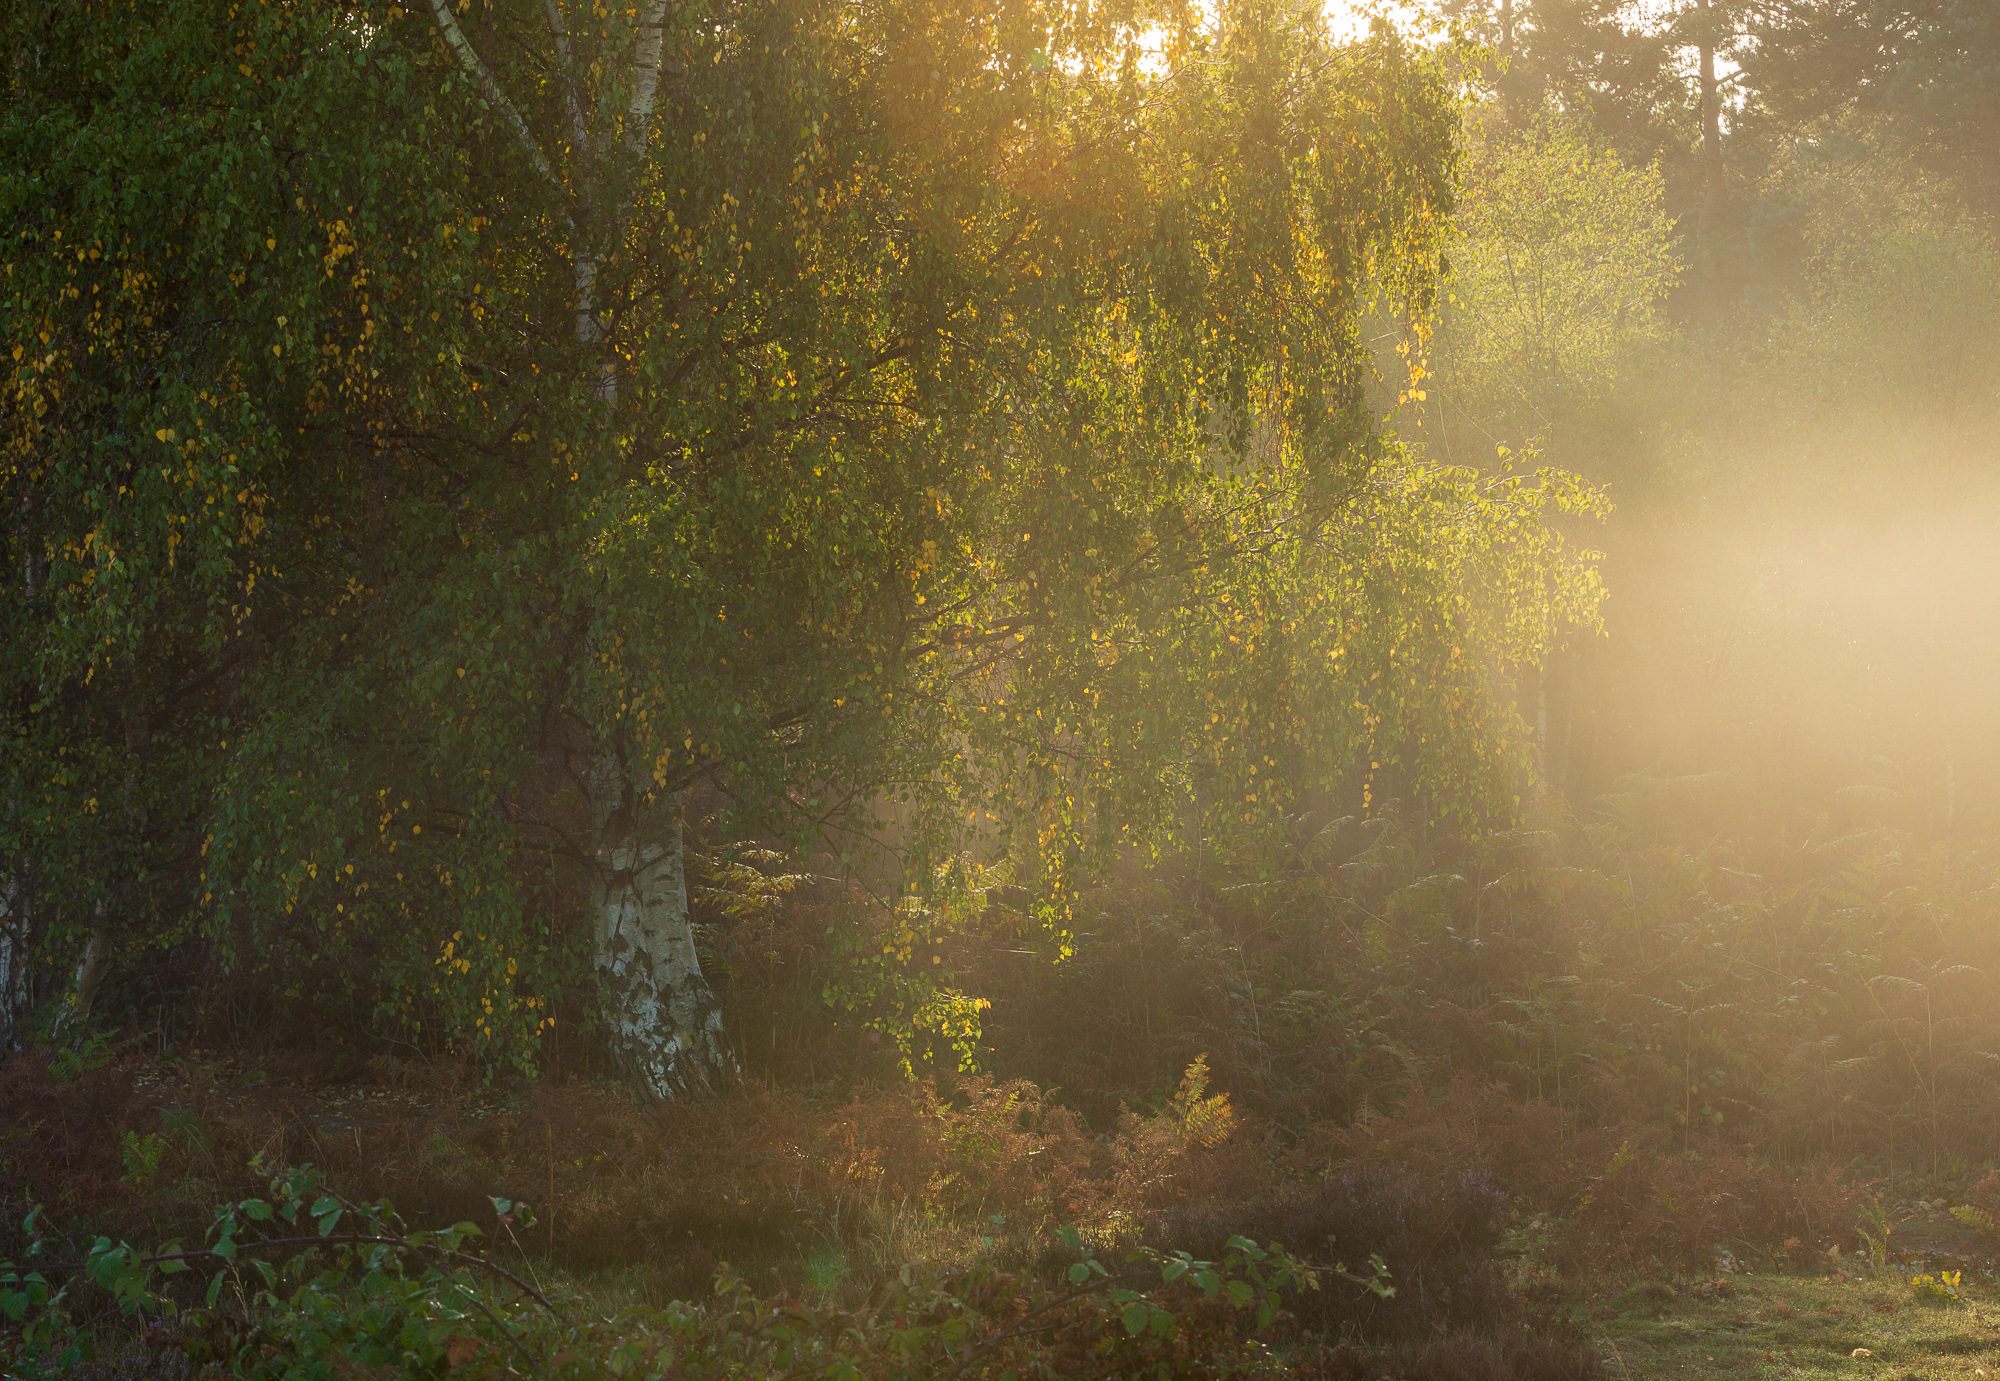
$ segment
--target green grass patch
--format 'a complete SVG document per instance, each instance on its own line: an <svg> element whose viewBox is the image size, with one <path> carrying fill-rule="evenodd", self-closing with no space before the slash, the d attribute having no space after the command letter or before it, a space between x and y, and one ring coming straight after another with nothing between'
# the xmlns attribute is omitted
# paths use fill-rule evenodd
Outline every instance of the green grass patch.
<svg viewBox="0 0 2000 1381"><path fill-rule="evenodd" d="M1641 1281L1588 1302L1589 1327L1602 1346L1610 1374L1624 1381L1658 1381L1689 1376L1895 1378L2000 1377L2000 1295L1989 1281L1964 1281L1960 1301L1940 1302L1912 1288L1915 1268L1894 1274L1746 1275L1695 1284Z"/></svg>

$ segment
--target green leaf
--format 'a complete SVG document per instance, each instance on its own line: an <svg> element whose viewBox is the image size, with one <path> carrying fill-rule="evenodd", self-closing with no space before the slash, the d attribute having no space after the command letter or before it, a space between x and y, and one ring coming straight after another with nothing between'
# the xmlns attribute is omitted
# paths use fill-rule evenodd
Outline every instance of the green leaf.
<svg viewBox="0 0 2000 1381"><path fill-rule="evenodd" d="M1142 1302L1129 1305L1122 1311L1120 1316L1123 1325L1129 1335L1136 1336L1146 1329L1150 1320L1151 1307Z"/></svg>

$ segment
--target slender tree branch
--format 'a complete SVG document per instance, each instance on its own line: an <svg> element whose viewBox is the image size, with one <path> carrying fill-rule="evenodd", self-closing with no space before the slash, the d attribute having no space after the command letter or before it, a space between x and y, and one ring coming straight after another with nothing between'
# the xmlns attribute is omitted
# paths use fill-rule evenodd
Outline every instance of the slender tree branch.
<svg viewBox="0 0 2000 1381"><path fill-rule="evenodd" d="M431 0L431 8L442 36L463 69L473 78L486 102L510 124L522 149L534 167L559 192L562 186L549 161L535 140L525 120L503 91L458 24L451 8L450 0Z"/></svg>

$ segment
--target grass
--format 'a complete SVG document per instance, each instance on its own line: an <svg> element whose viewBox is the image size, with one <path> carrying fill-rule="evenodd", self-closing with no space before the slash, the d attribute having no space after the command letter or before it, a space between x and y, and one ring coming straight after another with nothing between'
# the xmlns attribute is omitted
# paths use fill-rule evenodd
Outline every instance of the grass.
<svg viewBox="0 0 2000 1381"><path fill-rule="evenodd" d="M1692 1376L1763 1378L1963 1378L2000 1377L2000 1293L1990 1281L1965 1281L1962 1302L1942 1303L1920 1299L1909 1283L1913 1268L1895 1272L1807 1276L1743 1275L1682 1287L1649 1280L1607 1293L1588 1305L1589 1328L1601 1342L1609 1373L1621 1381L1655 1381Z"/></svg>

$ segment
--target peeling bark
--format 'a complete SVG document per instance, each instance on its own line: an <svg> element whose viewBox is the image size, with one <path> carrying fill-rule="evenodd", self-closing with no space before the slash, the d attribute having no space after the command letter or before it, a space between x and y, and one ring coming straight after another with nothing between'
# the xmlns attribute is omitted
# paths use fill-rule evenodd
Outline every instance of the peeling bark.
<svg viewBox="0 0 2000 1381"><path fill-rule="evenodd" d="M621 1075L662 1099L722 1093L738 1068L724 1037L721 1010L701 970L695 944L685 882L682 805L678 798L649 801L629 790L621 764L608 754L593 775L593 814L595 955L600 1012L611 1056Z"/></svg>

